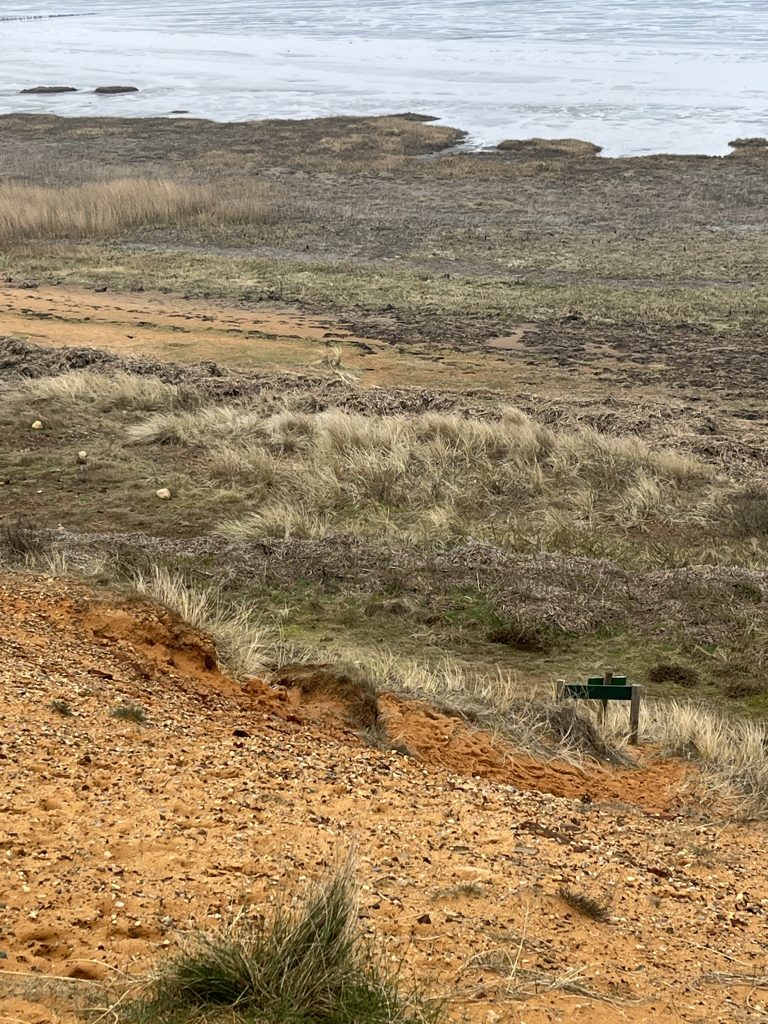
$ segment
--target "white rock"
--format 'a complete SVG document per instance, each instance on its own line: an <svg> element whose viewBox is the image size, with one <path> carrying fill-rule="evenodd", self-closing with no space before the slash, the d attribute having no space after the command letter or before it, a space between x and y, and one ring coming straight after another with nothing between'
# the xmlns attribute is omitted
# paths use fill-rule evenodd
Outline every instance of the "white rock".
<svg viewBox="0 0 768 1024"><path fill-rule="evenodd" d="M156 497L163 500L167 500L171 498L171 491L167 488L161 488L156 491Z"/></svg>
<svg viewBox="0 0 768 1024"><path fill-rule="evenodd" d="M31 428L35 430L39 430L43 428L43 424L41 420L36 420L31 424Z"/></svg>

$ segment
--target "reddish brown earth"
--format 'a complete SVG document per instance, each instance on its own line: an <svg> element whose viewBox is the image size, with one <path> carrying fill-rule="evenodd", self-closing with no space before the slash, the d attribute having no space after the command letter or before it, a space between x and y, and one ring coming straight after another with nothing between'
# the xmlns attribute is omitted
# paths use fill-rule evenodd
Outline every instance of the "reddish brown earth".
<svg viewBox="0 0 768 1024"><path fill-rule="evenodd" d="M448 341L426 347L396 347L376 336L354 334L347 323L332 315L312 315L295 307L262 303L253 306L209 299L200 300L157 292L98 292L90 288L36 284L32 289L0 283L0 334L17 336L40 345L91 347L127 356L142 355L180 362L213 360L224 365L246 368L307 370L322 364L326 356L326 343L341 346L342 367L359 375L361 386L404 385L455 387L458 379L467 378L473 386L504 387L527 382L530 368L504 359L504 350L525 353L523 338L536 331L536 325L526 325L508 338L503 338L479 359L477 353L458 352ZM570 392L573 381L555 367L548 367L548 386Z"/></svg>
<svg viewBox="0 0 768 1024"><path fill-rule="evenodd" d="M768 841L762 828L727 821L684 800L684 766L648 757L639 770L576 769L563 763L541 764L423 705L387 696L382 702L390 731L415 757L372 750L345 722L345 708L325 696L302 701L299 691L253 681L244 689L218 671L212 644L160 609L56 580L9 575L0 578L0 678L4 725L0 739L0 1021L47 1022L66 1017L39 980L41 974L73 979L59 985L83 986L117 969L135 974L163 956L190 926L212 927L244 903L261 910L280 896L298 894L348 850L355 850L361 885L361 926L372 929L386 953L450 1002L451 1019L484 1022L725 1022L765 1020L765 1001L757 982L765 981ZM597 924L570 909L557 894L562 884L610 902L610 921ZM110 718L110 709L126 701L142 705L150 723L144 728ZM65 719L48 706L53 699L68 701L75 715ZM517 965L510 979L483 963L490 954L497 964Z"/></svg>

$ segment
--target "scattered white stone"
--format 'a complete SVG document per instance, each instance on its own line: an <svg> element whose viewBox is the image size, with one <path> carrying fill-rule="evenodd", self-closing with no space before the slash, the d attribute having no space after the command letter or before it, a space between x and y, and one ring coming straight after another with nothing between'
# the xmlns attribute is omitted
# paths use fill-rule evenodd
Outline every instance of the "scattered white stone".
<svg viewBox="0 0 768 1024"><path fill-rule="evenodd" d="M43 424L41 420L36 420L31 424L31 428L35 430L39 430L43 428Z"/></svg>
<svg viewBox="0 0 768 1024"><path fill-rule="evenodd" d="M163 500L167 500L171 498L171 493L170 489L166 488L161 488L156 491L156 497Z"/></svg>

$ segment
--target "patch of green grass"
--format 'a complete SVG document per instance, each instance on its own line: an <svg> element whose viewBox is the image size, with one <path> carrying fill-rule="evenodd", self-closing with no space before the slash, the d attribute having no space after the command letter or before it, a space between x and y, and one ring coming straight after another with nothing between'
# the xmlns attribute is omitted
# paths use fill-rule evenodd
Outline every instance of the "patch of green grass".
<svg viewBox="0 0 768 1024"><path fill-rule="evenodd" d="M117 720L128 722L141 726L146 726L148 723L148 719L143 708L137 705L129 704L117 706L110 711L110 717Z"/></svg>
<svg viewBox="0 0 768 1024"><path fill-rule="evenodd" d="M435 1024L443 1017L440 1006L425 999L416 991L404 989L401 978L394 978L382 969L377 957L358 929L356 896L349 869L344 869L317 891L297 910L279 904L266 919L242 915L220 933L194 936L181 954L161 967L140 998L116 1003L111 1014L117 1024L191 1024L219 1019L257 1024Z"/></svg>
<svg viewBox="0 0 768 1024"><path fill-rule="evenodd" d="M586 319L600 321L640 321L656 324L690 322L715 331L729 332L764 320L768 314L768 296L758 284L733 290L702 283L647 282L626 287L624 283L573 279L560 283L514 277L452 274L397 268L387 264L315 263L168 250L160 252L92 245L75 248L48 246L44 248L27 247L0 255L0 270L67 284L90 286L107 284L111 289L146 289L180 292L196 298L233 298L237 300L295 302L329 310L396 311L407 314L455 314L508 317L517 320L545 320L578 314Z"/></svg>

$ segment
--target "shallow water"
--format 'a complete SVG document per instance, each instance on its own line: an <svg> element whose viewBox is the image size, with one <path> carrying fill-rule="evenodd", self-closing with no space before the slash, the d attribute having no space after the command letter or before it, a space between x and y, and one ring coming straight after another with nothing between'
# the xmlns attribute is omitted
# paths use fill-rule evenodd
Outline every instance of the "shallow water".
<svg viewBox="0 0 768 1024"><path fill-rule="evenodd" d="M220 120L421 110L470 131L473 142L486 145L507 137L575 136L600 143L608 155L659 152L724 153L735 135L768 135L768 0L567 0L163 0L0 0L0 111L48 111L66 114L168 115L173 109ZM115 83L138 85L140 94L100 98L86 92L52 97L18 96L20 88L42 84L72 85L84 90ZM89 14L85 17L8 21L1 19L67 12Z"/></svg>

